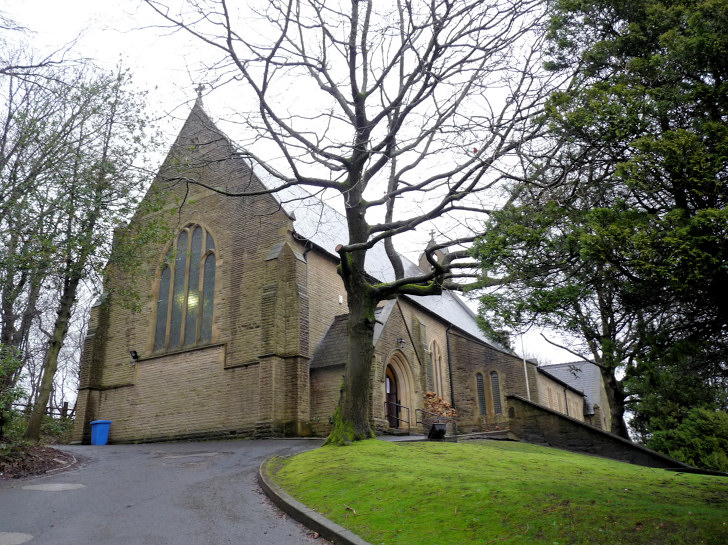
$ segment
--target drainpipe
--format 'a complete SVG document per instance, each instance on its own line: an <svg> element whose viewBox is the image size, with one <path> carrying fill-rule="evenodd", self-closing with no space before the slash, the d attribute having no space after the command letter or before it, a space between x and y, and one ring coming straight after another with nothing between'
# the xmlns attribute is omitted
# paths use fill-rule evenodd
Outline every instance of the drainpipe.
<svg viewBox="0 0 728 545"><path fill-rule="evenodd" d="M523 333L521 335L522 350L523 366L526 386L527 398L531 402L531 396L530 392L529 379L527 371L527 364L525 356L525 350L524 346Z"/></svg>
<svg viewBox="0 0 728 545"><path fill-rule="evenodd" d="M454 408L456 406L453 380L452 367L451 351L450 340L450 331L452 327L452 324L449 324L446 331L446 347L448 363L448 367L449 377L451 392L451 403Z"/></svg>
<svg viewBox="0 0 728 545"><path fill-rule="evenodd" d="M565 386L563 390L565 403L566 409L566 415L569 416L570 416L569 412L568 399L567 393L567 389Z"/></svg>

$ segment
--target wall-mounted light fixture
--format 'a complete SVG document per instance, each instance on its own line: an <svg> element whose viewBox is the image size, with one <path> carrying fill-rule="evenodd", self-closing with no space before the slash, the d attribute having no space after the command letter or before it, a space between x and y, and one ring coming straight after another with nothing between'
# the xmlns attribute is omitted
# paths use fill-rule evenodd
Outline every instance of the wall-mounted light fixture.
<svg viewBox="0 0 728 545"><path fill-rule="evenodd" d="M135 365L140 358L139 354L134 350L130 350L129 352L131 357L133 361L130 363L133 365Z"/></svg>
<svg viewBox="0 0 728 545"><path fill-rule="evenodd" d="M406 343L406 341L402 338L397 338L397 346L401 349L405 347Z"/></svg>

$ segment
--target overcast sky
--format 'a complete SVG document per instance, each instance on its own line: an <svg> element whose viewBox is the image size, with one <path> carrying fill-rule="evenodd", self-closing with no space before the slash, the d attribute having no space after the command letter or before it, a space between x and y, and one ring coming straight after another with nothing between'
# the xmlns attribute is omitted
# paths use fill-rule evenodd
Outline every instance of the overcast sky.
<svg viewBox="0 0 728 545"><path fill-rule="evenodd" d="M34 49L44 54L76 41L70 56L91 58L103 68L112 69L121 63L133 70L136 84L149 92L150 108L167 121L166 131L173 135L189 112L190 106L196 95L195 91L196 71L205 53L204 49L182 34L171 34L153 26L161 23L153 11L138 0L5 0L2 8L7 16L30 31L28 38Z"/></svg>
<svg viewBox="0 0 728 545"><path fill-rule="evenodd" d="M150 113L158 118L169 145L184 121L196 96L195 87L202 77L200 71L201 63L216 53L181 33L172 33L160 27L163 22L151 9L138 0L4 0L2 9L6 17L30 31L26 39L39 54L46 54L74 42L71 55L93 59L98 65L112 70L119 62L132 69L136 86L149 92ZM526 356L537 357L548 363L572 361L576 358L567 352L554 349L542 340L538 332L529 332L524 339ZM206 108L218 119L233 105L227 103L222 92L205 99ZM521 341L517 338L514 342L517 352L521 353Z"/></svg>

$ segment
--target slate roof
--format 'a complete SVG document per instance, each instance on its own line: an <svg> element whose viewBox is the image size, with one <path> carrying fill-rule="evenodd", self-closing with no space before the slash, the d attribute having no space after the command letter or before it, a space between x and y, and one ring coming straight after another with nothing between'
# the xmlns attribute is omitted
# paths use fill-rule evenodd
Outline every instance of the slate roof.
<svg viewBox="0 0 728 545"><path fill-rule="evenodd" d="M344 314L335 317L324 336L316 348L310 362L310 369L316 369L344 365L346 361L348 344L347 333L347 320L348 314ZM375 310L375 322L373 344L376 345L394 306L396 301L390 300Z"/></svg>
<svg viewBox="0 0 728 545"><path fill-rule="evenodd" d="M341 315L335 317L326 333L316 348L310 362L310 369L318 369L345 365L347 358L347 315Z"/></svg>
<svg viewBox="0 0 728 545"><path fill-rule="evenodd" d="M586 414L594 414L594 404L599 402L602 380L600 371L597 365L592 362L584 360L559 364L555 364L539 367L539 371L543 371L552 376L563 381L584 393L585 397Z"/></svg>
<svg viewBox="0 0 728 545"><path fill-rule="evenodd" d="M396 300L388 300L383 306L379 307L375 310L375 323L373 337L373 344L376 345L383 330L396 303Z"/></svg>
<svg viewBox="0 0 728 545"><path fill-rule="evenodd" d="M557 376L550 373L542 367L537 367L537 371L547 376L552 380L557 383L579 394L585 395L583 391L576 388L571 384L561 379Z"/></svg>

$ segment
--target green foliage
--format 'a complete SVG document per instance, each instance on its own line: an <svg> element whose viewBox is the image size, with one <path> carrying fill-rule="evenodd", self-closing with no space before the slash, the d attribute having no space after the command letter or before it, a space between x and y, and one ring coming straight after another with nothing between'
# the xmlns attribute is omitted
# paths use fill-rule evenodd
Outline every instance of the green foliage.
<svg viewBox="0 0 728 545"><path fill-rule="evenodd" d="M663 298L667 289L690 323L709 334L722 334L728 314L728 299L721 295L727 276L728 250L723 242L728 232L728 218L726 214L728 171L728 34L728 4L725 0L673 1L666 3L649 0L631 1L558 1L550 29L556 68L580 65L577 85L552 97L549 110L554 133L581 151L580 160L572 159L571 168L588 164L601 171L601 183L611 185L616 198L605 200L604 207L612 210L615 229L598 233L609 252L603 256L623 269L633 281L643 283L642 301Z"/></svg>
<svg viewBox="0 0 728 545"><path fill-rule="evenodd" d="M651 448L679 460L697 467L725 472L728 472L728 413L719 411L696 407L689 412L686 418L675 428L655 432L646 444Z"/></svg>
<svg viewBox="0 0 728 545"><path fill-rule="evenodd" d="M46 339L44 352L33 356L42 362L37 400L28 429L29 437L38 438L43 411L48 400L66 335L75 313L83 314L86 309L75 307L79 286L97 283L109 260L114 232L124 225L141 199L149 176L143 168L143 157L154 137L145 113L145 95L135 90L128 70L104 71L88 63L49 62L44 68L21 77L11 73L1 74L0 104L7 113L1 120L0 163L0 231L4 234L0 243L0 292L3 302L0 318L0 339L15 347L30 346L35 334ZM45 313L55 317L55 322L41 333L38 318ZM32 356L20 354L21 359Z"/></svg>
<svg viewBox="0 0 728 545"><path fill-rule="evenodd" d="M609 357L604 351L606 340L615 340L619 332L606 330L599 321L606 315L616 317L615 324L621 321L620 309L613 305L623 275L602 256L608 249L601 246L600 231L614 228L607 211L598 208L585 211L565 209L551 200L540 207L533 204L513 206L493 214L484 234L474 246L473 250L487 276L497 275L501 270L508 279L503 285L484 294L480 299L483 321L492 334L502 335L502 331L522 329L531 324L559 329L581 339L583 351L596 359ZM619 362L622 358L622 346L612 345L613 356Z"/></svg>
<svg viewBox="0 0 728 545"><path fill-rule="evenodd" d="M578 338L577 351L608 367L631 368L632 393L650 395L649 387L637 387L636 374L670 370L673 377L684 376L675 366L698 360L713 370L700 378L710 382L723 374L719 369L728 358L728 244L728 31L728 0L671 1L557 0L553 5L549 29L551 70L574 74L572 84L551 96L545 112L557 149L550 158L534 157L533 185L519 189L511 209L493 216L476 251L486 278L502 278L506 285L489 293L482 301L482 311L492 331L523 328L530 323L554 327ZM644 433L650 434L650 420L659 421L653 409L670 407L670 395L635 405L652 413L641 417ZM692 359L668 359L682 345L694 348ZM683 414L691 407L683 397L670 411ZM619 381L610 380L619 398L627 396Z"/></svg>
<svg viewBox="0 0 728 545"><path fill-rule="evenodd" d="M0 439L2 439L8 434L11 425L16 416L16 412L12 408L12 404L19 399L22 398L25 393L18 383L22 366L22 361L17 356L17 350L12 347L0 345Z"/></svg>
<svg viewBox="0 0 728 545"><path fill-rule="evenodd" d="M670 343L659 339L648 344L657 347L656 351L627 371L625 387L630 396L629 407L634 416L630 422L630 426L636 433L641 442L646 443L655 432L675 429L686 418L693 407L700 407L713 410L728 410L728 370L722 362L717 363L711 358L704 358L700 355L710 351L710 347L698 346L688 341ZM660 351L660 347L667 347L667 351Z"/></svg>
<svg viewBox="0 0 728 545"><path fill-rule="evenodd" d="M15 459L23 459L27 454L28 450L31 446L31 444L21 440L16 441L0 442L0 465L2 465L5 461Z"/></svg>
<svg viewBox="0 0 728 545"><path fill-rule="evenodd" d="M65 444L69 442L74 428L74 418L55 418L50 416L46 416L41 423L41 434L44 442L49 442L54 443Z"/></svg>
<svg viewBox="0 0 728 545"><path fill-rule="evenodd" d="M27 417L18 411L11 411L9 415L5 428L5 434L3 438L6 441L10 443L18 443L23 441L23 436L27 426Z"/></svg>
<svg viewBox="0 0 728 545"><path fill-rule="evenodd" d="M346 449L324 447L281 460L278 468L271 468L275 480L293 497L373 544L401 545L438 544L481 545L485 543L523 544L666 544L701 543L717 545L728 540L725 512L728 507L728 482L725 478L677 473L522 443L489 441L461 443L393 443L373 440L360 442Z"/></svg>
<svg viewBox="0 0 728 545"><path fill-rule="evenodd" d="M69 443L72 435L74 424L74 418L58 418L48 415L43 415L40 430L42 443L53 444L65 444ZM28 416L14 410L7 425L5 438L9 443L14 444L23 443L28 421Z"/></svg>
<svg viewBox="0 0 728 545"><path fill-rule="evenodd" d="M16 350L12 347L7 347L0 344L0 410L18 400L24 395L24 391L17 385L20 371L22 367L22 361L18 358Z"/></svg>

